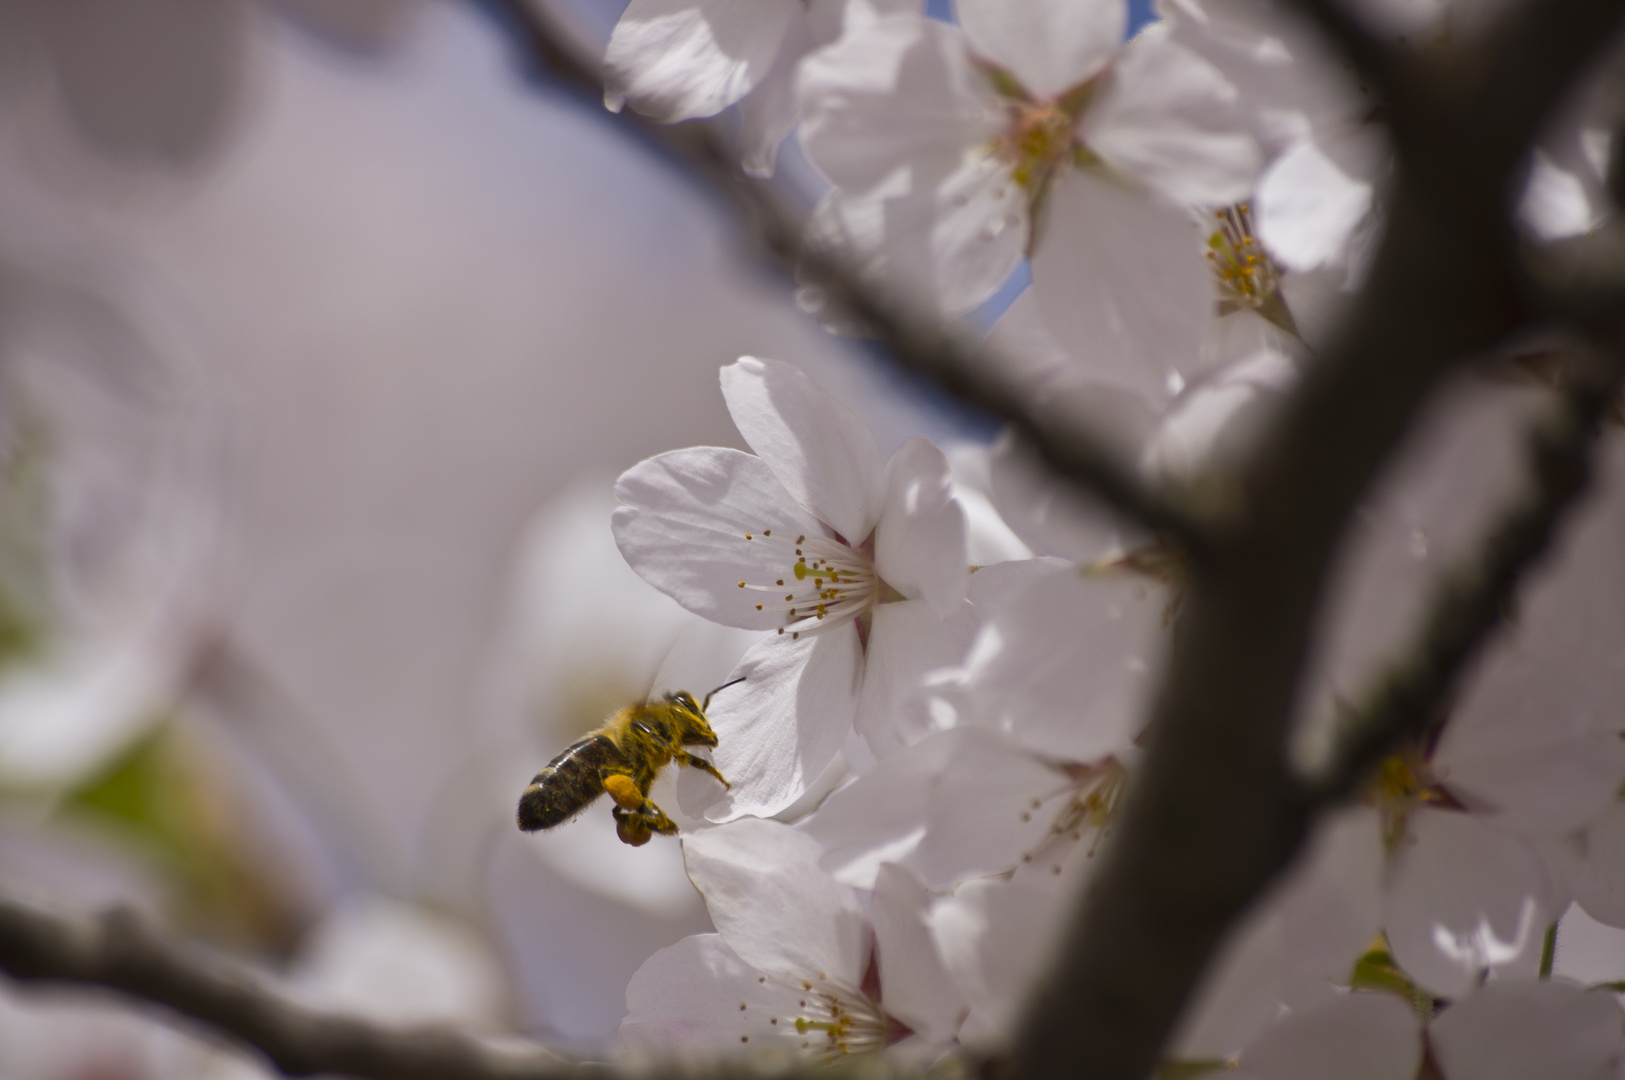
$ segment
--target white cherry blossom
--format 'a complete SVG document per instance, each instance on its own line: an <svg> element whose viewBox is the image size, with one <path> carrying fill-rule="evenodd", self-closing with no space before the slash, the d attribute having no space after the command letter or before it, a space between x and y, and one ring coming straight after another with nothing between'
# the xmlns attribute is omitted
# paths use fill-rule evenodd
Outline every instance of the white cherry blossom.
<svg viewBox="0 0 1625 1080"><path fill-rule="evenodd" d="M1174 39L1217 67L1240 90L1250 128L1270 160L1258 182L1255 200L1261 239L1284 265L1299 271L1346 265L1356 258L1359 240L1374 211L1389 160L1381 127L1372 121L1379 105L1353 80L1313 27L1261 0L1159 0Z"/></svg>
<svg viewBox="0 0 1625 1080"><path fill-rule="evenodd" d="M1613 1075L1622 1049L1620 1009L1611 996L1555 980L1493 982L1448 1005L1435 1019L1424 1025L1410 1004L1389 993L1354 993L1306 1011L1291 1013L1242 1052L1237 1080L1295 1080L1310 1076L1342 1080L1412 1080L1419 1075L1448 1080L1505 1080L1533 1076L1563 1080L1605 1080Z"/></svg>
<svg viewBox="0 0 1625 1080"><path fill-rule="evenodd" d="M975 2L958 6L963 29L907 15L889 16L809 57L801 71L802 145L837 189L822 206L816 235L851 246L888 285L913 289L952 316L968 310L1000 286L1026 251L1035 251L1034 276L1051 327L1071 346L1179 354L1189 326L1199 325L1212 300L1210 283L1192 258L1201 243L1180 204L1223 205L1244 196L1258 163L1256 147L1243 129L1233 90L1211 67L1152 27L1124 46L1125 7L1119 0Z"/></svg>
<svg viewBox="0 0 1625 1080"><path fill-rule="evenodd" d="M896 1047L896 1053L927 1055L951 1042L965 1008L944 975L923 923L926 888L906 873L889 866L879 875L867 911L857 891L834 880L817 865L823 849L815 840L784 824L746 819L683 838L689 875L704 896L718 933L690 937L650 958L628 986L628 1016L621 1027L622 1046L633 1055L710 1055L782 1046L828 1060Z"/></svg>
<svg viewBox="0 0 1625 1080"><path fill-rule="evenodd" d="M734 787L706 812L714 820L780 813L808 791L831 764L853 728L880 747L892 742L893 704L928 669L952 661L964 648L970 626L964 608L970 580L963 513L953 498L946 456L923 438L910 439L885 463L863 421L791 365L748 357L722 371L723 394L736 424L756 454L706 447L670 452L641 463L620 477L613 526L621 552L640 575L694 613L727 625L771 632L745 654L736 673L746 681L715 699L710 716L720 741L713 759Z"/></svg>

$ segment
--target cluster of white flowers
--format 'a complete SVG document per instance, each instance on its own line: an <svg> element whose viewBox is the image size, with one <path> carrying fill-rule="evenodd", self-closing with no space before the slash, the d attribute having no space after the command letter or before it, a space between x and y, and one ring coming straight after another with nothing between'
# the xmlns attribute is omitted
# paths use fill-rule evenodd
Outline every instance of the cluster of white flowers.
<svg viewBox="0 0 1625 1080"><path fill-rule="evenodd" d="M886 1048L915 1060L1004 1041L1135 779L1137 745L1168 638L1178 630L1184 568L1160 538L1111 522L1043 479L1013 445L951 456L916 437L886 459L863 421L790 364L747 357L722 369L722 395L751 453L717 448L680 449L637 464L618 482L614 537L632 569L697 616L760 634L709 711L729 791L696 775L680 782L686 867L718 929L656 953L632 980L622 1035L630 1050L714 1052L783 1044L823 1057ZM956 319L991 298L1027 260L1032 283L990 335L1038 393L1108 402L1150 482L1197 485L1242 444L1326 338L1381 226L1388 152L1375 102L1313 36L1259 0L1163 0L1158 20L1128 38L1124 0L958 0L952 24L905 0L633 0L608 47L609 100L673 121L740 106L743 166L765 174L788 133L829 184L810 228L880 286ZM1625 1043L1615 997L1552 973L1558 919L1625 926L1625 619L1618 554L1625 535L1625 463L1612 445L1602 495L1527 594L1516 618L1452 703L1440 737L1385 760L1353 805L1321 824L1300 864L1239 927L1184 1020L1170 1056L1258 1077L1610 1077ZM1311 670L1299 743L1310 758L1415 618L1427 581L1477 534L1512 472L1516 424L1549 390L1527 356L1459 386L1406 465L1364 509ZM1533 236L1584 233L1610 212L1602 181L1622 97L1611 69L1545 135L1520 212ZM1433 49L1470 37L1487 3L1367 3L1371 23Z"/></svg>

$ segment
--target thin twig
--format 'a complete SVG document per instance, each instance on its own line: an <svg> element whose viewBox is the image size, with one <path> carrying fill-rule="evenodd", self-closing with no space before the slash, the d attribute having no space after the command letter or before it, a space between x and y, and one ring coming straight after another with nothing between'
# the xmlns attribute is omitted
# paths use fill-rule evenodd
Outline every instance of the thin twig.
<svg viewBox="0 0 1625 1080"><path fill-rule="evenodd" d="M1425 742L1440 719L1439 705L1450 700L1454 688L1476 655L1505 620L1520 582L1547 555L1561 520L1589 487L1594 469L1594 449L1621 386L1625 368L1619 356L1587 349L1560 395L1556 410L1533 425L1526 439L1526 472L1519 490L1475 553L1448 570L1438 585L1422 625L1348 722L1324 777L1311 787L1311 799L1322 806L1346 798L1384 756L1407 742Z"/></svg>

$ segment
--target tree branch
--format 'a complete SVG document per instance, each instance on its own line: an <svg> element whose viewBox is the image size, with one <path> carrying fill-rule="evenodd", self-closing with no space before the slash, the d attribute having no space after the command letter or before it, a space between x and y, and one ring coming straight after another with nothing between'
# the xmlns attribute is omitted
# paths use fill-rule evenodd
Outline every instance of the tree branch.
<svg viewBox="0 0 1625 1080"><path fill-rule="evenodd" d="M99 986L164 1007L225 1034L259 1051L285 1075L345 1074L377 1080L426 1080L455 1077L466 1080L582 1080L605 1071L570 1065L539 1046L500 1048L445 1028L389 1028L356 1019L328 1015L275 994L246 973L209 964L156 936L129 910L114 910L94 924L84 925L8 900L0 900L0 969L21 981Z"/></svg>
<svg viewBox="0 0 1625 1080"><path fill-rule="evenodd" d="M112 910L93 923L71 920L0 897L0 970L21 982L107 988L142 1003L158 1005L260 1054L287 1076L343 1075L375 1080L816 1080L890 1080L919 1072L877 1061L845 1061L823 1066L782 1048L765 1048L759 1057L677 1060L622 1066L568 1063L539 1045L518 1040L485 1041L443 1026L389 1027L313 1009L275 993L248 972L206 960L159 937L128 909ZM964 1068L949 1068L950 1075L963 1076Z"/></svg>
<svg viewBox="0 0 1625 1080"><path fill-rule="evenodd" d="M1325 776L1311 787L1311 800L1320 806L1345 799L1364 780L1378 761L1408 741L1425 741L1440 722L1441 710L1474 657L1504 621L1520 581L1546 556L1561 520L1587 490L1594 470L1594 448L1620 390L1625 363L1617 353L1588 350L1577 359L1575 374L1562 389L1556 410L1533 425L1526 438L1526 472L1520 489L1474 554L1449 570L1437 586L1425 621L1345 727Z"/></svg>
<svg viewBox="0 0 1625 1080"><path fill-rule="evenodd" d="M1200 978L1236 920L1293 860L1317 810L1288 766L1287 746L1300 675L1324 595L1331 561L1356 506L1443 376L1466 357L1491 346L1520 325L1528 301L1521 295L1512 214L1524 160L1490 136L1507 95L1524 92L1515 72L1502 72L1510 87L1467 86L1419 69L1406 83L1414 137L1396 140L1395 188L1386 205L1386 227L1367 280L1333 346L1316 359L1233 479L1236 529L1195 569L1147 729L1141 761L1119 819L1051 970L1033 993L1015 1048L1016 1076L1087 1076L1094 1080L1143 1080L1153 1068ZM1567 87L1561 80L1537 80L1517 109L1531 134ZM1519 16L1554 18L1585 0L1529 0ZM1571 38L1555 35L1571 79L1583 68ZM1618 24L1622 3L1590 1ZM1593 50L1610 40L1592 13ZM1526 18L1509 20L1503 33L1521 33ZM1517 51L1492 41L1488 56Z"/></svg>
<svg viewBox="0 0 1625 1080"><path fill-rule="evenodd" d="M1397 74L1398 50L1384 42L1350 12L1346 4L1335 0L1280 0L1282 6L1300 13L1322 33L1369 85L1379 99L1387 101L1392 94Z"/></svg>

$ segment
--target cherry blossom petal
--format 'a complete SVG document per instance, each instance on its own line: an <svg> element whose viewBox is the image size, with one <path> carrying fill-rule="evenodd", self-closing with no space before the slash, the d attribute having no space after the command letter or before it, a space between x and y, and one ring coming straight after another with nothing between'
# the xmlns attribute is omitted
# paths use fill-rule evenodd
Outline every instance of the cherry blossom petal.
<svg viewBox="0 0 1625 1080"><path fill-rule="evenodd" d="M1585 985L1616 981L1625 971L1625 931L1594 920L1579 905L1568 907L1559 923L1552 973L1557 978Z"/></svg>
<svg viewBox="0 0 1625 1080"><path fill-rule="evenodd" d="M875 566L882 579L908 598L924 600L940 619L953 614L966 598L969 586L964 513L952 496L952 476L946 456L926 438L915 436L903 444L886 465L886 499L875 533Z"/></svg>
<svg viewBox="0 0 1625 1080"><path fill-rule="evenodd" d="M1115 358L1094 353L1087 364L1061 347L1042 320L1033 290L1026 289L1011 304L985 337L981 352L1027 388L1034 407L1065 415L1071 412L1097 427L1103 437L1116 441L1127 453L1138 448L1154 423L1155 415L1176 392L1167 379L1136 359L1125 369L1103 367L1102 361Z"/></svg>
<svg viewBox="0 0 1625 1080"><path fill-rule="evenodd" d="M761 593L739 587L739 581L764 582L784 575L787 568L782 550L746 539L773 530L785 535L826 535L821 523L797 506L764 461L754 456L726 448L697 447L670 452L645 460L623 474L616 484L616 496L624 504L612 515L612 526L621 555L640 576L697 615L726 625L755 630L775 629L783 620L776 610L756 611Z"/></svg>
<svg viewBox="0 0 1625 1080"><path fill-rule="evenodd" d="M1375 193L1372 180L1375 152L1356 155L1354 162L1341 161L1317 140L1303 139L1276 159L1259 179L1255 210L1259 237L1273 258L1292 271L1307 271L1342 259L1357 228L1370 211Z"/></svg>
<svg viewBox="0 0 1625 1080"><path fill-rule="evenodd" d="M1143 530L1113 515L1102 503L1079 491L1077 486L1055 475L1032 449L1008 430L995 445L990 468L994 503L1013 531L1036 551L1087 565L1110 553L1135 547L1151 539Z"/></svg>
<svg viewBox="0 0 1625 1080"><path fill-rule="evenodd" d="M1158 7L1177 42L1188 47L1214 65L1240 91L1244 107L1252 114L1252 126L1270 157L1316 130L1354 124L1372 108L1371 96L1361 92L1317 28L1267 0L1160 0Z"/></svg>
<svg viewBox="0 0 1625 1080"><path fill-rule="evenodd" d="M884 469L877 442L861 419L794 365L778 361L745 357L721 370L722 393L738 431L796 502L855 546L868 539L877 521L884 501Z"/></svg>
<svg viewBox="0 0 1625 1080"><path fill-rule="evenodd" d="M873 612L855 725L877 757L882 758L916 742L938 728L927 712L927 702L921 691L927 673L957 662L964 654L976 631L975 613L962 600L952 617L943 620L923 601L904 601L878 605Z"/></svg>
<svg viewBox="0 0 1625 1080"><path fill-rule="evenodd" d="M904 860L918 845L924 834L928 792L956 746L968 736L964 730L951 730L932 736L883 759L870 771L830 796L799 828L819 841L826 851L822 864L839 880L859 888L873 888L881 863Z"/></svg>
<svg viewBox="0 0 1625 1080"><path fill-rule="evenodd" d="M760 82L773 65L793 13L800 6L793 0L632 0L612 33L605 58L606 104L615 111L628 102L638 111L667 123L709 116L736 102Z"/></svg>
<svg viewBox="0 0 1625 1080"><path fill-rule="evenodd" d="M1625 448L1616 438L1607 443L1596 498L1560 536L1555 557L1532 576L1523 592L1516 617L1492 645L1457 702L1434 760L1454 793L1484 802L1500 824L1530 835L1558 835L1580 827L1609 804L1625 779L1625 743L1618 735L1625 723L1618 705L1625 692L1625 607L1616 600L1625 588L1625 562L1618 557L1625 524Z"/></svg>
<svg viewBox="0 0 1625 1080"><path fill-rule="evenodd" d="M1436 776L1486 820L1522 835L1556 837L1586 825L1610 805L1625 778L1625 744L1615 732L1592 732L1568 738L1539 737L1538 729L1522 739L1457 737L1454 741L1442 744L1434 759ZM1562 695L1548 696L1551 711L1560 711L1565 703ZM1447 738L1455 733L1454 723L1445 730Z"/></svg>
<svg viewBox="0 0 1625 1080"><path fill-rule="evenodd" d="M859 267L862 277L879 288L950 319L964 315L994 293L1020 264L1029 236L1027 209L1021 192L1010 180L1007 169L986 147L966 153L964 160L945 172L929 172L919 167L894 173L887 182L861 193L832 191L817 205L807 235L808 243L827 250Z"/></svg>
<svg viewBox="0 0 1625 1080"><path fill-rule="evenodd" d="M1126 748L1140 727L1158 664L1166 614L1167 594L1148 580L1132 576L1088 577L1070 569L1033 582L985 620L965 664L964 683L970 695L969 719L1005 732L1032 749L1071 761L1089 762Z"/></svg>
<svg viewBox="0 0 1625 1080"><path fill-rule="evenodd" d="M1219 952L1200 980L1180 1022L1172 1046L1176 1057L1188 1059L1232 1058L1280 1013L1282 975L1286 962L1278 918L1269 909L1255 908L1227 934Z"/></svg>
<svg viewBox="0 0 1625 1080"><path fill-rule="evenodd" d="M1098 169L1081 169L1059 178L1050 190L1044 223L1033 255L1033 289L1042 318L1059 343L1083 364L1117 371L1139 366L1151 369L1153 385L1188 377L1197 361L1217 296L1211 272L1202 255L1202 238L1194 220L1181 209Z"/></svg>
<svg viewBox="0 0 1625 1080"><path fill-rule="evenodd" d="M1271 411L1295 382L1299 366L1288 356L1276 351L1262 351L1216 371L1191 387L1169 408L1162 425L1148 443L1142 457L1142 470L1156 479L1169 484L1197 485L1248 454Z"/></svg>
<svg viewBox="0 0 1625 1080"><path fill-rule="evenodd" d="M1433 582L1442 569L1468 554L1510 494L1508 478L1519 475L1518 440L1534 394L1470 378L1448 387L1426 412L1373 499L1360 510L1332 578L1327 611L1336 613L1317 637L1306 675L1307 699L1317 703L1298 749L1305 752L1336 727L1342 714L1335 702L1357 700L1387 668L1392 655L1423 617ZM1462 696L1477 697L1473 679Z"/></svg>
<svg viewBox="0 0 1625 1080"><path fill-rule="evenodd" d="M1537 970L1544 933L1555 917L1543 866L1535 852L1521 841L1480 824L1468 814L1422 808L1412 813L1407 836L1401 839L1384 904L1384 925L1395 959L1422 987L1451 998L1467 991L1484 970L1531 975Z"/></svg>
<svg viewBox="0 0 1625 1080"><path fill-rule="evenodd" d="M1055 877L1019 873L1009 880L982 878L967 883L933 907L926 920L945 964L972 1008L960 1031L961 1042L972 1047L1007 1040L1019 1011L1045 963L1050 960L1085 867L1083 860L1074 860L1074 871Z"/></svg>
<svg viewBox="0 0 1625 1080"><path fill-rule="evenodd" d="M1560 860L1560 865L1577 902L1593 918L1610 926L1625 927L1625 802L1615 800L1586 829L1570 842L1574 847L1573 858Z"/></svg>
<svg viewBox="0 0 1625 1080"><path fill-rule="evenodd" d="M1166 27L1153 24L1124 46L1110 76L1080 122L1079 133L1086 145L1108 163L1131 174L1177 202L1199 206L1220 206L1240 201L1248 195L1263 160L1250 132L1235 89L1211 64L1172 40Z"/></svg>
<svg viewBox="0 0 1625 1080"><path fill-rule="evenodd" d="M790 15L778 51L769 69L754 89L739 102L740 125L738 138L742 168L749 175L760 178L771 177L775 169L779 146L795 127L799 114L799 105L796 88L801 59L816 46L806 12L798 7Z"/></svg>
<svg viewBox="0 0 1625 1080"><path fill-rule="evenodd" d="M1386 856L1377 812L1369 807L1352 807L1320 821L1296 864L1270 902L1279 915L1286 960L1284 998L1293 1008L1315 999L1329 987L1347 985L1357 958L1365 951L1381 926L1382 874Z"/></svg>
<svg viewBox="0 0 1625 1080"><path fill-rule="evenodd" d="M1005 121L990 83L971 61L960 29L916 15L890 15L807 57L801 69L800 89L803 117L799 138L810 160L838 187L850 193L872 190L901 166L926 176L945 177L955 169L970 149L991 142ZM928 190L929 185L914 185L912 191Z"/></svg>
<svg viewBox="0 0 1625 1080"><path fill-rule="evenodd" d="M734 674L746 680L714 698L707 715L719 739L711 760L734 787L719 797L714 780L697 773L679 778L679 797L685 811L716 821L730 821L743 815L770 816L789 808L825 772L851 730L863 664L855 627L850 624L796 641L789 635L770 635L746 652Z"/></svg>
<svg viewBox="0 0 1625 1080"><path fill-rule="evenodd" d="M950 1041L967 1008L964 998L944 968L925 919L931 893L914 872L890 863L879 867L870 908L874 931L882 998L887 1012L930 1043L941 1044Z"/></svg>
<svg viewBox="0 0 1625 1080"><path fill-rule="evenodd" d="M1620 1006L1611 994L1586 991L1577 986L1555 981L1493 982L1451 1005L1429 1028L1429 1041L1442 1073L1449 1080L1522 1080L1536 1076L1544 1080L1606 1080L1612 1076L1622 1048Z"/></svg>
<svg viewBox="0 0 1625 1080"><path fill-rule="evenodd" d="M1049 835L1064 804L1058 797L1072 793L1075 784L1061 772L997 733L971 729L955 742L927 794L926 831L917 851L904 860L920 872L932 887L942 888L973 876L1000 873L1014 868Z"/></svg>
<svg viewBox="0 0 1625 1080"><path fill-rule="evenodd" d="M765 976L741 959L728 945L721 934L693 935L651 955L633 976L626 989L627 1013L619 1032L622 1049L637 1058L664 1059L675 1053L702 1051L751 1053L794 1034L793 1022L786 1024L786 1018L798 1015L798 989Z"/></svg>
<svg viewBox="0 0 1625 1080"><path fill-rule="evenodd" d="M957 0L955 11L973 51L1016 75L1030 92L1041 97L1056 97L1097 73L1124 39L1128 14L1123 0Z"/></svg>
<svg viewBox="0 0 1625 1080"><path fill-rule="evenodd" d="M1413 1009L1398 997L1383 993L1355 993L1288 1016L1247 1047L1241 1058L1241 1068L1263 1080L1413 1080L1421 1064L1423 1048L1420 1029ZM1447 1072L1451 1080L1458 1080L1457 1075Z"/></svg>
<svg viewBox="0 0 1625 1080"><path fill-rule="evenodd" d="M982 443L959 443L946 449L953 474L953 492L966 516L967 556L971 567L976 568L1004 562L1032 559L1034 552L1015 533L1001 516L992 499L992 448Z"/></svg>
<svg viewBox="0 0 1625 1080"><path fill-rule="evenodd" d="M705 897L712 921L734 952L757 970L795 985L804 980L825 981L844 989L856 989L862 981L869 959L871 940L867 919L853 889L837 882L818 865L824 851L815 839L789 826L773 821L748 819L687 835L682 844L690 878Z"/></svg>
<svg viewBox="0 0 1625 1080"><path fill-rule="evenodd" d="M1076 571L1077 567L1062 559L1048 556L1036 556L1028 559L1012 560L982 567L972 576L970 599L984 618L1011 601L1033 583L1059 572Z"/></svg>

